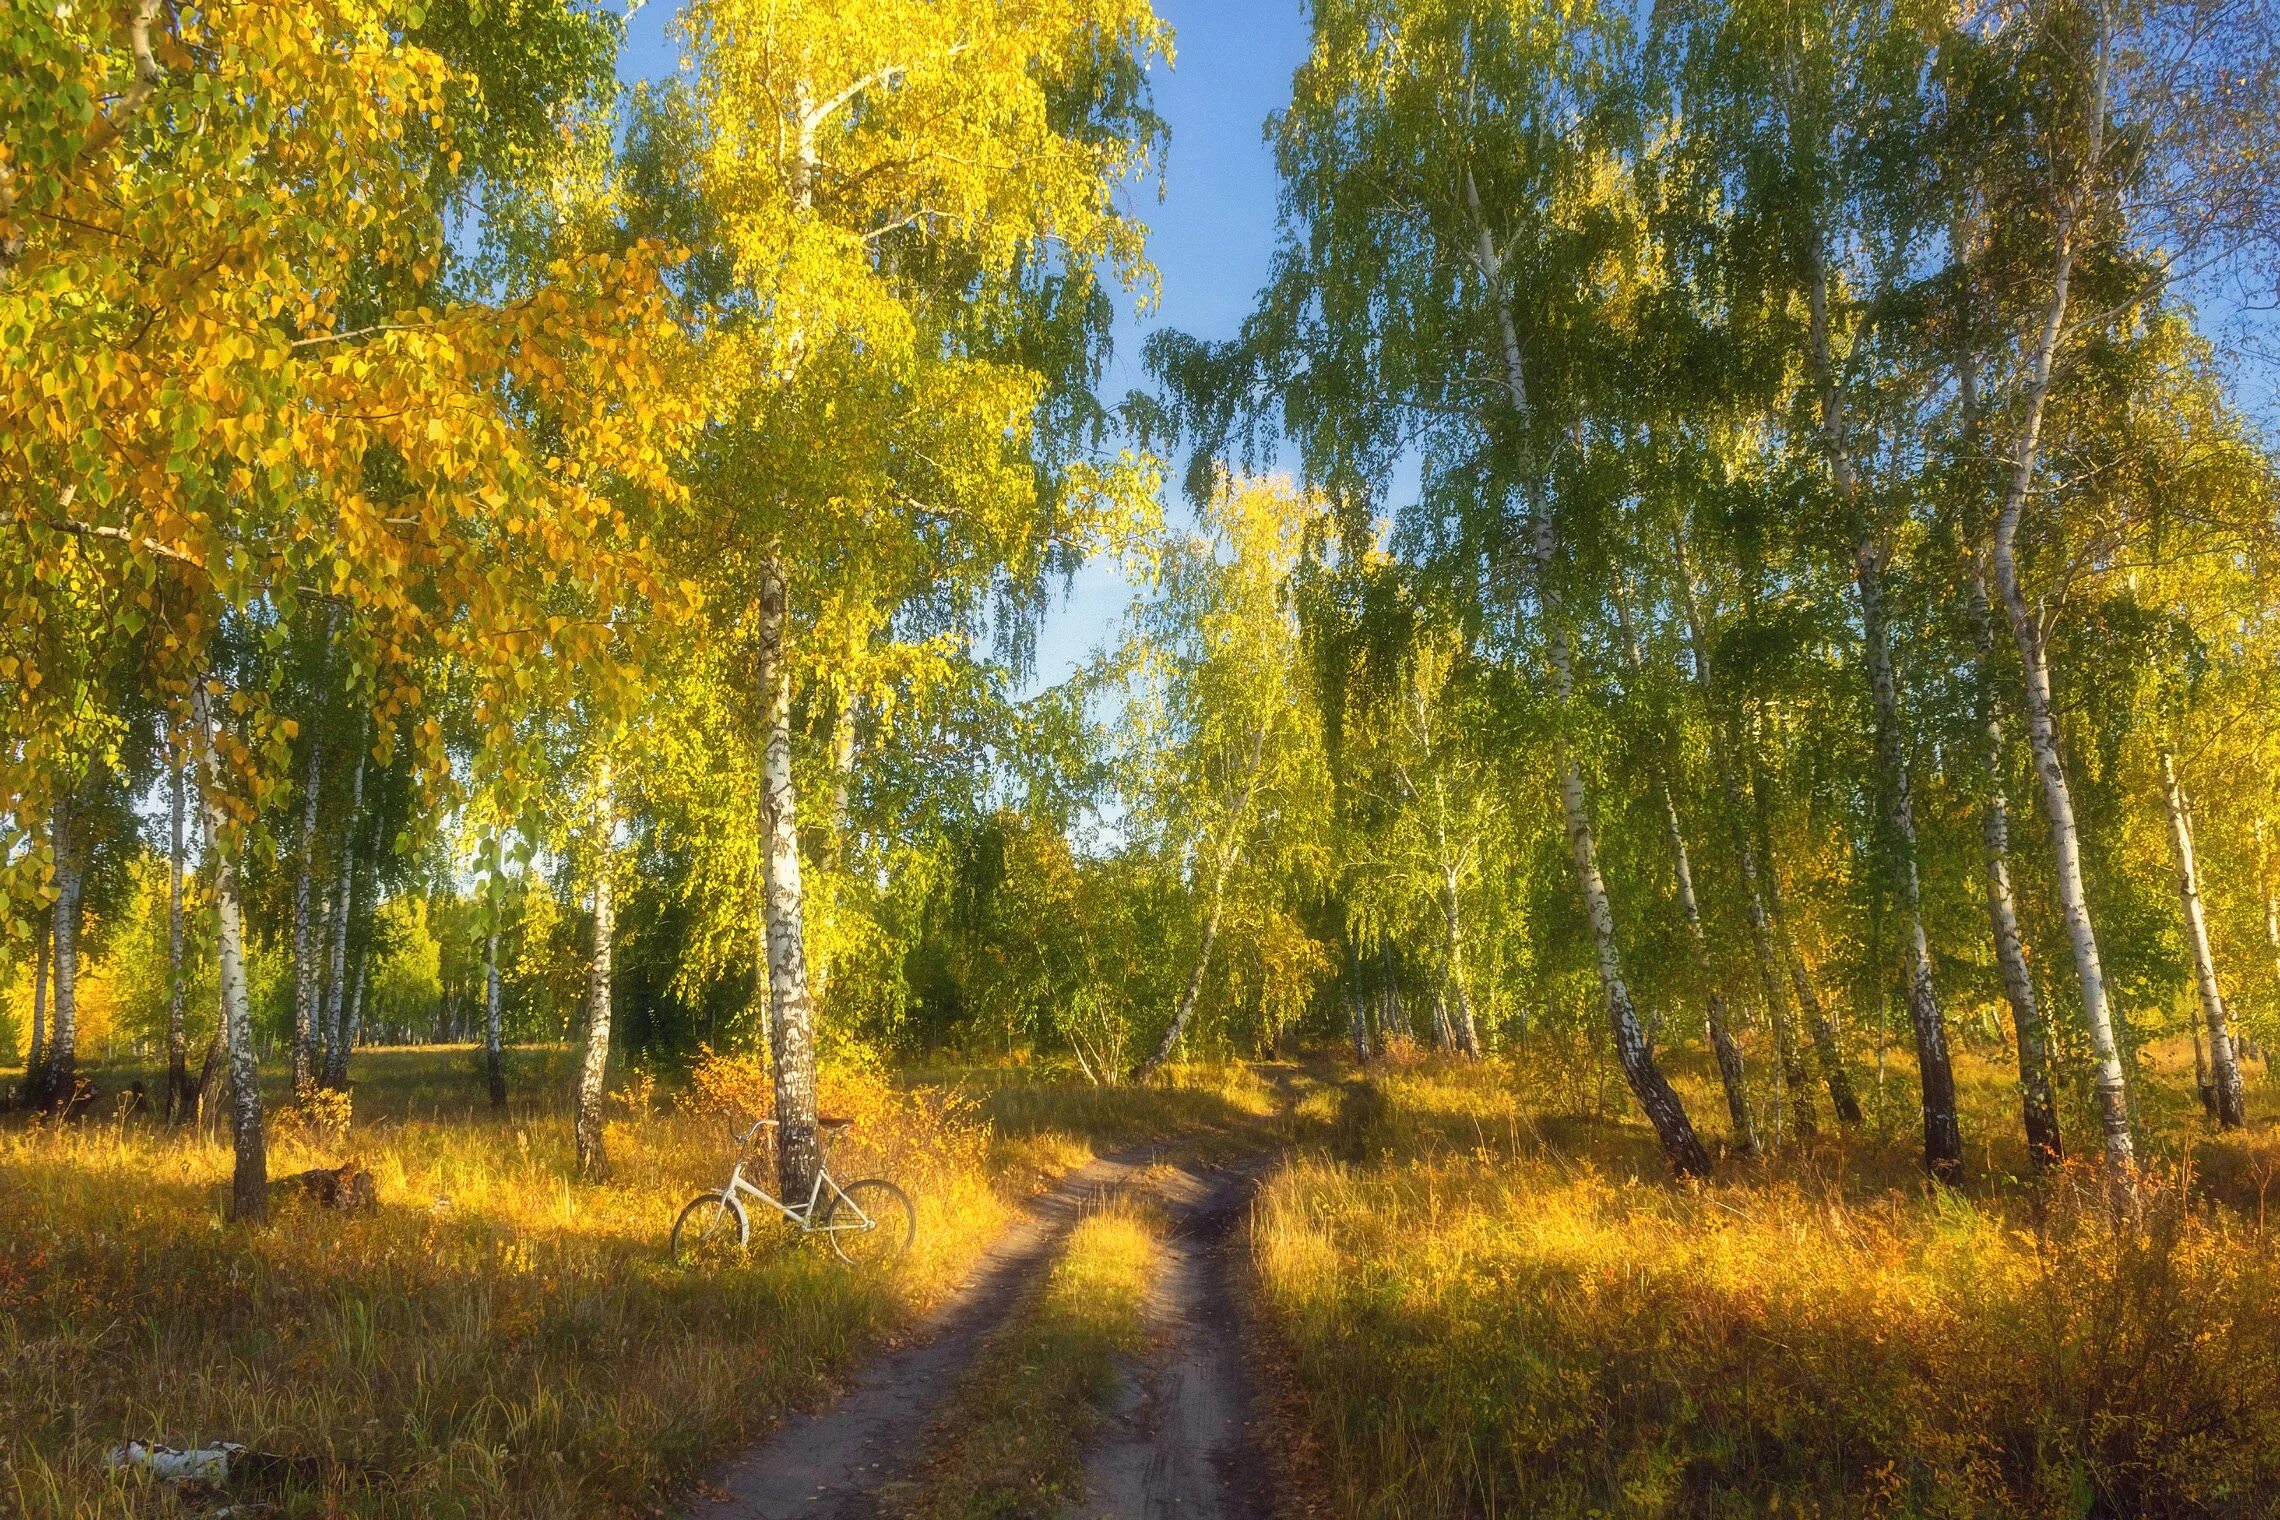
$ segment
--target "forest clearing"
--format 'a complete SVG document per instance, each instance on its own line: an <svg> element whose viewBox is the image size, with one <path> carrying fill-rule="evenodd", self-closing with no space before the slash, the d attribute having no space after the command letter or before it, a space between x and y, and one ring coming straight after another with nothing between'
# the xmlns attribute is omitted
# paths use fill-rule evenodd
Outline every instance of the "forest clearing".
<svg viewBox="0 0 2280 1520"><path fill-rule="evenodd" d="M0 24L0 1511L30 1515L648 1515L875 1520L1544 1516L2249 1517L2279 1514L2280 840L2280 0L1301 0L1232 8L1193 0L19 0Z"/></svg>

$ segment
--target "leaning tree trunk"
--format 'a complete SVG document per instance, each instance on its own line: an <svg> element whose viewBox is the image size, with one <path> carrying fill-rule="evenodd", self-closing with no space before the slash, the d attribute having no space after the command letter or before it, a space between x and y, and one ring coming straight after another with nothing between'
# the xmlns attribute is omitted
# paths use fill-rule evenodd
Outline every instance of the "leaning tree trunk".
<svg viewBox="0 0 2280 1520"><path fill-rule="evenodd" d="M1911 782L1900 725L1897 690L1884 603L1881 550L1864 533L1856 557L1856 581L1859 586L1875 715L1875 747L1882 777L1887 827L1891 835L1906 957L1907 999L1919 1067L1924 1164L1935 1179L1952 1184L1962 1180L1964 1163L1953 1068L1939 1005L1924 920Z"/></svg>
<svg viewBox="0 0 2280 1520"><path fill-rule="evenodd" d="M1719 710L1707 629L1694 588L1690 566L1682 542L1676 557L1696 681L1708 718L1708 740L1742 880L1754 954L1774 1040L1781 1104L1776 1107L1777 1124L1784 1107L1797 1137L1808 1140L1818 1132L1810 1084L1788 1017L1783 957L1776 944L1748 809L1723 716Z"/></svg>
<svg viewBox="0 0 2280 1520"><path fill-rule="evenodd" d="M1592 929L1598 969L1619 1061L1631 1090L1656 1131L1670 1167L1680 1176L1705 1176L1710 1169L1708 1157L1677 1094L1659 1068L1638 1019L1622 967L1611 901L1599 865L1582 773L1565 727L1576 700L1572 656L1551 585L1557 541L1549 512L1539 505L1535 512L1531 546L1555 702L1561 717L1553 735L1563 819L1576 883ZM1506 313L1507 347L1517 356Z"/></svg>
<svg viewBox="0 0 2280 1520"><path fill-rule="evenodd" d="M1719 1070L1736 1148L1745 1155L1759 1155L1761 1148L1750 1112L1743 1058L1728 1021L1725 1001L1715 978L1708 951L1707 938L1694 883L1690 855L1672 794L1667 786L1662 789L1669 841L1676 875L1678 901L1688 934L1689 951L1697 974L1705 990L1707 1032Z"/></svg>
<svg viewBox="0 0 2280 1520"><path fill-rule="evenodd" d="M1968 596L1977 646L1982 758L1988 795L1981 813L1985 891L1999 971L2013 1013L2017 1039L2023 1125L2031 1159L2038 1168L2052 1167L2064 1157L2052 1078L2050 1038L2024 951L2008 861L2009 817L2003 774L2004 738L1994 670L1993 623L1981 559L1974 555Z"/></svg>
<svg viewBox="0 0 2280 1520"><path fill-rule="evenodd" d="M792 668L788 646L788 591L780 548L771 544L762 564L757 678L762 705L761 850L764 878L764 908L778 1152L778 1179L782 1197L792 1201L809 1196L819 1165L814 1028L804 943L804 898L796 814L791 732Z"/></svg>
<svg viewBox="0 0 2280 1520"><path fill-rule="evenodd" d="M2176 775L2173 754L2164 747L2159 762L2177 883L2207 1036L2209 1065L2215 1100L2215 1117L2222 1128L2238 1128L2245 1123L2245 1089L2229 1032L2226 1011L2214 964L2198 879L2197 862L2188 804Z"/></svg>
<svg viewBox="0 0 2280 1520"><path fill-rule="evenodd" d="M1706 1029L1719 1071L1736 1149L1746 1155L1758 1155L1761 1149L1749 1108L1743 1058L1729 1026L1725 1001L1711 964L1693 876L1691 857L1671 788L1666 782L1660 789L1674 871L1677 898L1687 932L1691 958L1706 998ZM1619 591L1615 601L1626 667L1637 677L1644 667L1626 596ZM1660 736L1667 746L1670 735Z"/></svg>
<svg viewBox="0 0 2280 1520"><path fill-rule="evenodd" d="M490 1102L495 1111L503 1112L507 1106L507 1087L504 1073L501 1006L501 986L498 965L498 933L494 930L487 935L485 964L486 986L486 1064Z"/></svg>
<svg viewBox="0 0 2280 1520"><path fill-rule="evenodd" d="M612 952L614 936L614 836L616 822L613 774L607 757L601 763L597 788L598 837L595 848L596 872L593 893L593 936L587 983L587 1032L577 1096L575 1130L578 1169L583 1177L598 1178L606 1172L603 1103L612 1021Z"/></svg>
<svg viewBox="0 0 2280 1520"><path fill-rule="evenodd" d="M196 1096L187 1067L185 1016L186 989L184 972L185 928L184 901L185 853L185 780L179 756L173 753L170 740L170 799L167 1040L168 1066L166 1113L169 1123L185 1123L192 1115Z"/></svg>
<svg viewBox="0 0 2280 1520"><path fill-rule="evenodd" d="M1922 913L1920 876L1910 777L1899 714L1898 685L1892 655L1884 588L1884 553L1857 479L1846 409L1831 358L1825 261L1817 245L1812 254L1808 290L1810 351L1821 411L1821 436L1839 498L1851 518L1855 538L1854 575L1862 615L1864 659L1874 708L1874 747L1906 948L1907 998L1919 1067L1925 1166L1935 1178L1951 1184L1962 1177L1963 1157L1952 1064L1940 1012ZM1833 1031L1824 1039L1825 1018L1813 1018L1824 1062L1836 1069ZM1859 1122L1857 1099L1849 1122Z"/></svg>
<svg viewBox="0 0 2280 1520"><path fill-rule="evenodd" d="M1836 1027L1790 927L1772 843L1771 810L1767 785L1753 761L1751 784L1759 857L1765 864L1762 891L1773 946L1787 972L1787 981L1810 1035L1836 1115L1842 1124L1857 1125L1865 1118L1843 1060Z"/></svg>
<svg viewBox="0 0 2280 1520"><path fill-rule="evenodd" d="M1226 889L1243 835L1262 762L1266 732L1263 725L1254 732L1254 748L1241 795L1226 817L1226 834L1220 844L1201 943L1180 1001L1156 1049L1133 1072L1132 1081L1148 1081L1176 1056L1198 1004L1224 910Z"/></svg>
<svg viewBox="0 0 2280 1520"><path fill-rule="evenodd" d="M232 857L220 804L221 781L213 752L212 723L203 675L192 682L192 720L199 749L201 807L211 848L219 935L221 1038L227 1051L234 1158L230 1216L240 1222L260 1222L268 1217L266 1160L244 955L244 944L236 861Z"/></svg>
<svg viewBox="0 0 2280 1520"><path fill-rule="evenodd" d="M2028 359L2025 400L2010 476L1997 520L1992 559L1997 591L2021 659L2026 733L2044 795L2059 902L2074 959L2084 1016L2094 1050L2094 1076L2107 1164L2120 1201L2135 1195L2135 1155L2126 1075L2087 897L2077 821L2056 728L2046 646L2040 611L2028 601L2017 563L2017 538L2039 459L2039 443L2057 347L2066 322L2073 257L2072 228L2061 221L2051 300L2041 333Z"/></svg>
<svg viewBox="0 0 2280 1520"><path fill-rule="evenodd" d="M324 1020L323 1086L336 1089L346 1086L349 1048L346 1024L348 989L348 946L354 911L356 848L356 833L361 820L364 775L370 744L364 741L359 746L352 768L349 807L341 838L341 865L333 901L332 943L330 950L330 987Z"/></svg>
<svg viewBox="0 0 2280 1520"><path fill-rule="evenodd" d="M1554 584L1558 532L1545 502L1530 502L1532 522L1527 543L1559 717L1553 732L1562 811L1576 883L1592 928L1600 977L1616 1049L1627 1083L1656 1131L1670 1167L1681 1176L1706 1175L1709 1159L1676 1092L1658 1066L1638 1018L1622 968L1615 923L1592 832L1583 777L1565 726L1575 704L1575 681L1568 637ZM1468 169L1464 188L1478 238L1475 260L1499 326L1506 393L1516 420L1525 426L1532 416L1521 347L1505 287L1505 254L1498 251L1481 210L1476 186Z"/></svg>

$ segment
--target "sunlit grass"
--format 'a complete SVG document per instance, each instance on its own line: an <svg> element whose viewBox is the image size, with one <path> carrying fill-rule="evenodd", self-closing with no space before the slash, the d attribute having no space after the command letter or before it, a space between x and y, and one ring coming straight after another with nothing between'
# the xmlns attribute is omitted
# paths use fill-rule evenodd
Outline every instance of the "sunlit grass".
<svg viewBox="0 0 2280 1520"><path fill-rule="evenodd" d="M1761 1165L1730 1161L1712 1185L1684 1190L1666 1183L1643 1125L1561 1104L1502 1062L1467 1068L1427 1063L1310 1096L1302 1111L1321 1141L1263 1191L1254 1241L1264 1304L1306 1395L1339 1514L1358 1516L2267 1514L2280 1476L2280 1277L2256 1215L2215 1199L2189 1158L2238 1176L2270 1175L2271 1137L2205 1139L2172 1104L2150 1148L2168 1158L2147 1188L2144 1225L2115 1232L2093 1176L2037 1187L1984 1162L1961 1194L1937 1194L1919 1179L1907 1130L1839 1137ZM1999 1067L1965 1061L1973 1133L2008 1127L2009 1088Z"/></svg>
<svg viewBox="0 0 2280 1520"><path fill-rule="evenodd" d="M889 1170L918 1200L921 1229L911 1257L889 1278L849 1273L817 1249L770 1246L721 1274L679 1273L664 1262L664 1240L678 1203L727 1176L726 1122L666 1105L616 1106L608 1137L613 1173L604 1185L574 1183L567 1113L540 1099L494 1121L476 1083L467 1101L464 1052L358 1055L358 1122L337 1142L291 1137L289 1122L274 1125L273 1175L357 1156L377 1176L382 1208L362 1217L294 1207L263 1228L225 1228L217 1204L231 1158L222 1143L137 1122L0 1128L0 1511L50 1517L142 1514L158 1498L101 1471L104 1448L131 1436L184 1444L221 1439L326 1460L341 1503L369 1515L591 1515L635 1508L683 1487L700 1465L820 1388L951 1285L1008 1216L1011 1204L990 1184L981 1133L947 1145L938 1125L907 1145L891 1113L864 1127L844 1171ZM537 1078L560 1057L540 1052L517 1075Z"/></svg>

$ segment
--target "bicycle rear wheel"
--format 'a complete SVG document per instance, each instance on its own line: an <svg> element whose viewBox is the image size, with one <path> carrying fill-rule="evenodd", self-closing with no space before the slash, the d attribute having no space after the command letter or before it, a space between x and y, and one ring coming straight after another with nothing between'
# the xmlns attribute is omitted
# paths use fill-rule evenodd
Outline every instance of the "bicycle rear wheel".
<svg viewBox="0 0 2280 1520"><path fill-rule="evenodd" d="M718 1265L743 1252L749 1241L749 1222L739 1201L726 1191L702 1193L688 1203L675 1221L670 1242L670 1260L678 1267Z"/></svg>
<svg viewBox="0 0 2280 1520"><path fill-rule="evenodd" d="M880 1178L866 1178L844 1185L831 1200L821 1227L840 1259L853 1267L880 1268L891 1266L906 1253L915 1236L915 1211L910 1199L896 1184Z"/></svg>

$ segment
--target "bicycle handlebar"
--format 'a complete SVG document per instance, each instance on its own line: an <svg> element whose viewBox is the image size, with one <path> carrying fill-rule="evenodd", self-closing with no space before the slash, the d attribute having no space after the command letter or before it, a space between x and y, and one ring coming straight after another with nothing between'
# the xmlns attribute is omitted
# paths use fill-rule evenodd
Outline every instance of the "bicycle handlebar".
<svg viewBox="0 0 2280 1520"><path fill-rule="evenodd" d="M761 1129L780 1128L779 1121L771 1118L758 1118L742 1135L736 1135L731 1123L731 1132L740 1147L748 1146ZM855 1121L850 1118L828 1117L819 1115L816 1122L818 1132L831 1133L853 1129Z"/></svg>

